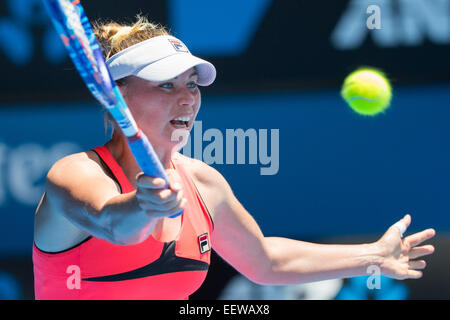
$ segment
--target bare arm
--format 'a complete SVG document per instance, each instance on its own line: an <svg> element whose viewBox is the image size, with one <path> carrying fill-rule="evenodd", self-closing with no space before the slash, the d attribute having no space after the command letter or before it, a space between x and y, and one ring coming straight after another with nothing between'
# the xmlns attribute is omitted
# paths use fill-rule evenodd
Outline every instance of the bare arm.
<svg viewBox="0 0 450 320"><path fill-rule="evenodd" d="M237 200L224 178L215 170L205 165L199 165L197 177L199 188L213 217L215 227L212 239L213 249L241 273L253 281L262 284L293 284L337 278L344 278L358 276L366 274L368 266L375 265L379 267L382 274L398 279L413 278L419 278L422 273L416 269L422 269L426 266L424 260L412 260L431 253L435 250L432 246L415 247L420 243L434 236L434 230L430 229L402 239L397 228L391 227L380 240L374 243L353 245L340 245L318 244L277 237L265 237L254 219ZM404 219L405 224L409 225L411 218L407 215Z"/></svg>
<svg viewBox="0 0 450 320"><path fill-rule="evenodd" d="M282 284L299 283L318 281L337 278L344 278L367 275L367 267L371 265L379 265L380 261L379 255L380 253L376 246L372 244L344 245L319 244L283 238L273 237L264 239L267 245L270 258L272 262L270 276L266 280L270 283Z"/></svg>
<svg viewBox="0 0 450 320"><path fill-rule="evenodd" d="M397 279L419 279L422 275L421 269L426 268L425 260L414 260L414 259L433 253L435 248L430 245L417 247L421 243L433 237L436 232L431 228L402 239L398 229L392 225L378 241L369 244L349 245L327 245L311 243L282 238L266 238L271 258L273 271L277 282L286 283L308 282L336 278L346 278L369 274L367 270L369 266L379 267L382 274ZM411 217L407 214L401 221L407 227L411 222Z"/></svg>
<svg viewBox="0 0 450 320"><path fill-rule="evenodd" d="M173 187L169 189L160 189L164 182L140 174L137 179L137 190L126 194L121 194L114 183L106 176L101 168L91 159L70 156L57 162L48 173L46 183L46 201L53 214L62 215L75 226L79 229L96 237L101 238L113 243L124 245L138 243L146 239L152 231L157 221L164 216L174 214L174 211L179 210L182 194L179 189Z"/></svg>

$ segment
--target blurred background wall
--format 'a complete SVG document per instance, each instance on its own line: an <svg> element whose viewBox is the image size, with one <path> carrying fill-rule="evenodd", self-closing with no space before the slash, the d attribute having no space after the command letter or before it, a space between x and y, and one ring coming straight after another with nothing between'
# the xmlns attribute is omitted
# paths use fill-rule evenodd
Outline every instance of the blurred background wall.
<svg viewBox="0 0 450 320"><path fill-rule="evenodd" d="M154 1L131 0L118 2L86 0L82 3L91 22L97 19L130 22L138 12L169 27L172 33L183 40L193 53L212 61L218 70L216 83L202 90L202 107L192 134L190 147L182 152L210 163L226 177L238 198L259 223L264 234L290 237L301 240L325 243L357 243L376 241L389 226L408 212L413 218L410 233L432 226L438 234L431 242L436 248L436 254L427 258L428 266L421 280L401 282L383 278L380 290L367 290L366 277L328 281L300 286L274 287L251 284L215 254L206 282L191 298L198 299L450 299L450 261L448 257L450 242L450 169L449 128L450 108L450 0L396 0L302 1L298 0ZM0 109L0 299L34 299L31 255L34 212L42 194L45 176L52 163L67 154L93 148L106 142L102 111L85 87L68 58L39 0L5 0L0 3L0 64L1 68ZM373 118L359 116L349 109L339 96L340 87L346 75L360 66L372 66L383 70L391 80L394 90L392 105L385 113ZM239 129L252 134L244 148L249 152L239 161L228 153L236 148L226 145L226 131ZM373 4L381 9L380 29L369 29L367 22L371 15L366 9ZM267 151L261 145L261 140L270 142Z"/></svg>

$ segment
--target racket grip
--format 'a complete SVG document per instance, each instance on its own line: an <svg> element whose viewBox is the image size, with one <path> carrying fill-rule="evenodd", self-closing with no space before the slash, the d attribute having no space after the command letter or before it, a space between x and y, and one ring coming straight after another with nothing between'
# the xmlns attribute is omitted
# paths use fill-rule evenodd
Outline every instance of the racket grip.
<svg viewBox="0 0 450 320"><path fill-rule="evenodd" d="M169 187L168 186L169 180L166 174L164 169L161 164L153 148L146 135L141 131L134 138L128 139L128 142L130 149L144 174L153 177L159 177L165 180L166 183L165 188ZM170 218L174 218L182 214L184 210L174 215L170 216Z"/></svg>

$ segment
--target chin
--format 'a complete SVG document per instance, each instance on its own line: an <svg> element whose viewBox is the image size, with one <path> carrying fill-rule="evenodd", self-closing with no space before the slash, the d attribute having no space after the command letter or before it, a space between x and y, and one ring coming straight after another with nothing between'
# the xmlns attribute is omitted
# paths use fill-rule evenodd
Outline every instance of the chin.
<svg viewBox="0 0 450 320"><path fill-rule="evenodd" d="M179 148L181 148L185 146L189 140L190 130L184 129L177 129L172 131L170 139L170 143L174 145L179 146Z"/></svg>
<svg viewBox="0 0 450 320"><path fill-rule="evenodd" d="M190 130L182 129L177 129L172 132L171 136L170 141L172 152L172 153L177 152L183 148L189 141Z"/></svg>

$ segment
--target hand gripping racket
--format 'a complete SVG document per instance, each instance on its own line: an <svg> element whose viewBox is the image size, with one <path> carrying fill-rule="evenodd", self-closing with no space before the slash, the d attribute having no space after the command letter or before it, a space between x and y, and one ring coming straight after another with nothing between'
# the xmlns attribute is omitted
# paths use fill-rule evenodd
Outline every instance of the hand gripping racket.
<svg viewBox="0 0 450 320"><path fill-rule="evenodd" d="M158 177L165 179L167 189L169 180L164 169L147 137L138 127L120 91L112 79L103 57L100 46L96 38L89 21L79 0L43 0L52 21L66 48L75 66L89 90L93 95L110 113L126 136L130 149L140 167L147 176ZM170 217L174 218L184 212L182 211Z"/></svg>

